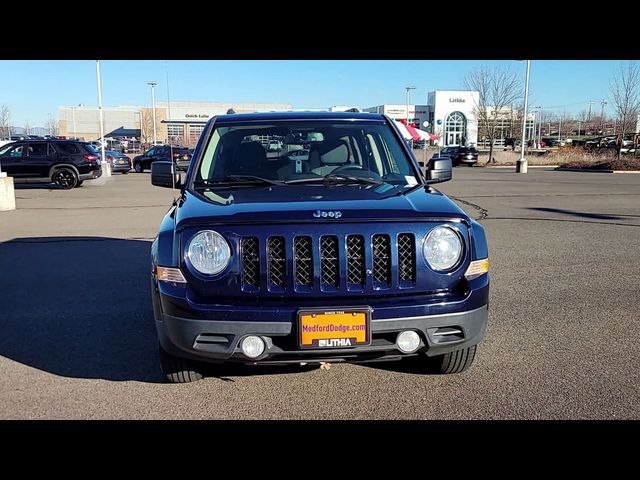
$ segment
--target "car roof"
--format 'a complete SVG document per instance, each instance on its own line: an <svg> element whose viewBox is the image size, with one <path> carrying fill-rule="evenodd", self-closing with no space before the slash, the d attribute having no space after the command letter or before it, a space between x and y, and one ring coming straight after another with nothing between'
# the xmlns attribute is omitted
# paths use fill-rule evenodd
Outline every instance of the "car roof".
<svg viewBox="0 0 640 480"><path fill-rule="evenodd" d="M319 112L305 111L286 111L284 112L267 112L245 113L221 115L216 117L216 123L229 123L246 122L269 121L304 120L357 120L384 121L384 116L380 114L355 112L333 112L323 111Z"/></svg>

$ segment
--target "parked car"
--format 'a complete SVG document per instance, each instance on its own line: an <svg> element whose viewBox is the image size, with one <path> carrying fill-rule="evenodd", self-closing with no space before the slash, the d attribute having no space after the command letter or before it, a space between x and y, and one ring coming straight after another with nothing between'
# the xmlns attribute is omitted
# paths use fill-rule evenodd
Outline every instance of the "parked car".
<svg viewBox="0 0 640 480"><path fill-rule="evenodd" d="M141 173L151 168L151 164L157 161L168 161L172 158L176 166L176 168L180 170L185 170L188 168L191 158L191 154L188 148L182 147L174 147L166 145L161 146L153 146L143 154L133 158L133 168L137 173Z"/></svg>
<svg viewBox="0 0 640 480"><path fill-rule="evenodd" d="M454 166L464 164L471 167L478 162L478 153L477 149L473 147L457 146L449 146L451 147L446 147L441 151L441 155L444 156L450 157L452 161Z"/></svg>
<svg viewBox="0 0 640 480"><path fill-rule="evenodd" d="M110 150L105 150L106 161L111 165L112 172L120 172L123 174L127 174L131 169L131 161L128 156L121 152Z"/></svg>
<svg viewBox="0 0 640 480"><path fill-rule="evenodd" d="M2 171L13 177L16 183L53 183L63 189L70 189L81 186L84 181L100 177L102 173L99 157L82 142L63 140L24 140L7 144L0 148L0 160Z"/></svg>
<svg viewBox="0 0 640 480"><path fill-rule="evenodd" d="M178 188L180 197L169 210L152 245L151 289L162 371L169 381L180 383L201 379L207 362L259 364L397 359L412 356L438 373L459 373L471 365L487 324L489 287L487 242L483 227L442 193L426 186L451 179L451 160L445 157L428 161L424 174L391 118L379 114L348 112L277 112L221 115L211 119L201 136L188 174L176 174L170 160L151 163L151 183L159 187ZM283 148L281 157L267 158L267 147L250 137L282 135L309 151L306 161Z"/></svg>

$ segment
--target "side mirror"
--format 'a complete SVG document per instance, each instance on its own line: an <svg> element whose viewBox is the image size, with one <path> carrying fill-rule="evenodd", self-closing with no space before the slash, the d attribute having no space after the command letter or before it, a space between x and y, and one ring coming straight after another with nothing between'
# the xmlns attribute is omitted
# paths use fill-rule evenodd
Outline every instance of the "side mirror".
<svg viewBox="0 0 640 480"><path fill-rule="evenodd" d="M429 160L426 173L426 179L428 184L439 183L451 180L452 176L452 162L450 157L446 157L434 157Z"/></svg>
<svg viewBox="0 0 640 480"><path fill-rule="evenodd" d="M181 179L180 174L176 171L172 162L156 161L151 164L151 185L168 188L173 188L174 184L176 188L181 188Z"/></svg>

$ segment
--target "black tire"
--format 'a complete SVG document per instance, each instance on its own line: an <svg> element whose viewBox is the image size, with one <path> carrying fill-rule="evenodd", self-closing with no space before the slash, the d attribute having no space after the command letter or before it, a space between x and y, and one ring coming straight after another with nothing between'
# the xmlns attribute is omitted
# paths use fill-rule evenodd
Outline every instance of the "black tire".
<svg viewBox="0 0 640 480"><path fill-rule="evenodd" d="M72 189L76 186L78 182L78 178L76 174L73 170L69 168L64 167L58 169L53 173L52 177L52 181L58 188L66 190Z"/></svg>
<svg viewBox="0 0 640 480"><path fill-rule="evenodd" d="M167 380L172 383L188 383L201 380L203 378L202 369L202 365L198 362L172 355L167 352L159 345L159 349L161 368L164 375Z"/></svg>
<svg viewBox="0 0 640 480"><path fill-rule="evenodd" d="M141 164L139 162L134 164L134 169L136 173L143 173L144 170Z"/></svg>
<svg viewBox="0 0 640 480"><path fill-rule="evenodd" d="M75 188L81 187L84 181L82 180L80 180L76 183Z"/></svg>
<svg viewBox="0 0 640 480"><path fill-rule="evenodd" d="M125 171L120 172L124 175L129 173L129 171L127 170Z"/></svg>
<svg viewBox="0 0 640 480"><path fill-rule="evenodd" d="M472 163L468 163L468 165L467 163L468 167L472 167L475 165Z"/></svg>
<svg viewBox="0 0 640 480"><path fill-rule="evenodd" d="M468 369L473 362L475 357L477 346L473 344L473 346L430 358L431 361L436 373L443 374L451 374L460 373Z"/></svg>

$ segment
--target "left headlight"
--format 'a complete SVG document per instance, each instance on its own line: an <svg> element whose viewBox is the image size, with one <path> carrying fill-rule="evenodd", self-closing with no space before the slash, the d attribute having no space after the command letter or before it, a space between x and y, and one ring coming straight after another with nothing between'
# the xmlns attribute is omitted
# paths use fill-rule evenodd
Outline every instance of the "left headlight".
<svg viewBox="0 0 640 480"><path fill-rule="evenodd" d="M460 260L463 251L461 238L458 233L451 228L443 226L439 226L431 230L425 239L423 246L423 253L424 257L431 268L437 271L445 271L454 267Z"/></svg>
<svg viewBox="0 0 640 480"><path fill-rule="evenodd" d="M230 262L231 256L229 245L222 235L212 230L208 230L200 232L191 239L188 246L186 254L191 264L198 272L208 275L215 275L223 271Z"/></svg>

